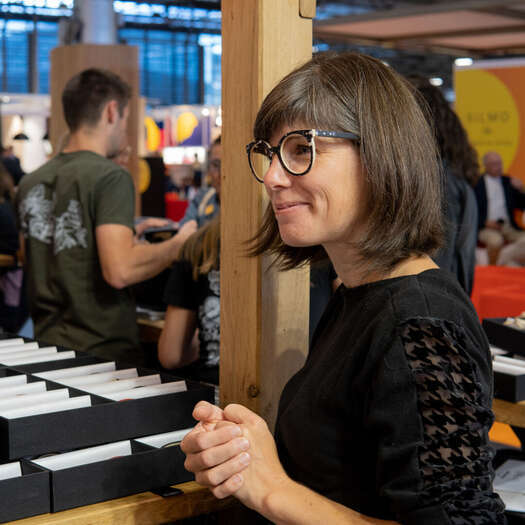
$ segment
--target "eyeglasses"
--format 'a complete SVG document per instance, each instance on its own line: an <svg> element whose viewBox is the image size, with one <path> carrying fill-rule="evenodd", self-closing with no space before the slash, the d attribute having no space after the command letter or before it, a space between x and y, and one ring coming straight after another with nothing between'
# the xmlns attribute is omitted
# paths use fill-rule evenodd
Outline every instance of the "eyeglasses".
<svg viewBox="0 0 525 525"><path fill-rule="evenodd" d="M273 147L266 141L261 139L252 142L245 146L251 171L257 181L262 183L272 161L274 155L277 154L280 163L287 172L295 176L302 176L309 172L315 160L315 146L314 137L343 138L359 143L360 137L354 133L311 129L312 130L295 130L284 135L279 141L278 145Z"/></svg>

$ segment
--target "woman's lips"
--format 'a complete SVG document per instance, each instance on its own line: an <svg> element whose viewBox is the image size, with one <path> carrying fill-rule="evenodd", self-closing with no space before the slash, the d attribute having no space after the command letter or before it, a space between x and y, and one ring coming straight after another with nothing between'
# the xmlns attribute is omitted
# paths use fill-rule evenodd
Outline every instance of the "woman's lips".
<svg viewBox="0 0 525 525"><path fill-rule="evenodd" d="M274 210L276 214L281 214L291 212L296 210L301 207L303 207L307 205L307 203L303 202L287 202L285 203L279 203L274 205Z"/></svg>

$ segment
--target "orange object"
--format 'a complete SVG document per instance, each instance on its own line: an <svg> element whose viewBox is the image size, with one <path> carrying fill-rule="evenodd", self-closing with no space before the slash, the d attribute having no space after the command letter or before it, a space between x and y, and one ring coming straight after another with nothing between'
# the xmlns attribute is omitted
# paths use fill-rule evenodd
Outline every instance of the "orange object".
<svg viewBox="0 0 525 525"><path fill-rule="evenodd" d="M475 270L474 283L471 298L480 319L488 318L514 316L518 315L525 310L525 268L516 268L497 266L476 266Z"/></svg>
<svg viewBox="0 0 525 525"><path fill-rule="evenodd" d="M498 422L494 422L493 426L489 432L489 437L490 441L491 441L521 448L521 444L519 440L514 432L510 426L506 424Z"/></svg>

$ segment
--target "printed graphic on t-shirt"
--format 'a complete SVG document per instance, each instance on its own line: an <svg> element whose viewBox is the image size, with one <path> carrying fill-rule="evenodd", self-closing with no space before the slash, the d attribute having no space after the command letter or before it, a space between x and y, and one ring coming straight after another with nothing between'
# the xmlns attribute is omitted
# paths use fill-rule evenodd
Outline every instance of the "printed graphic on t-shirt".
<svg viewBox="0 0 525 525"><path fill-rule="evenodd" d="M219 362L220 332L220 273L216 270L211 270L208 275L208 284L211 293L205 299L198 309L199 322L200 326L200 338L204 345L207 354L204 358L206 365L211 366L217 366Z"/></svg>
<svg viewBox="0 0 525 525"><path fill-rule="evenodd" d="M59 216L54 215L56 199L54 192L49 200L45 198L45 188L44 184L38 184L31 189L21 203L19 212L22 231L25 237L29 236L47 244L53 244L55 254L67 249L79 246L87 249L87 230L83 227L82 216L82 208L79 200L71 199L65 212Z"/></svg>

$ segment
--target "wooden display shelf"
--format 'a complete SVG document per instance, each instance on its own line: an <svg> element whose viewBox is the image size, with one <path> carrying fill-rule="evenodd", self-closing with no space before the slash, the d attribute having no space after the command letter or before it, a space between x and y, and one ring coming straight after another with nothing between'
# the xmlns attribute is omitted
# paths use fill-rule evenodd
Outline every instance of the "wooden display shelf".
<svg viewBox="0 0 525 525"><path fill-rule="evenodd" d="M525 428L525 401L514 403L498 399L493 399L493 411L495 416L495 420L499 422L522 428Z"/></svg>
<svg viewBox="0 0 525 525"><path fill-rule="evenodd" d="M184 493L164 498L150 492L143 493L59 512L36 516L10 522L14 525L119 525L154 525L178 520L208 513L219 511L238 505L237 501L232 497L221 500L215 498L209 490L194 482L187 482L175 486Z"/></svg>

